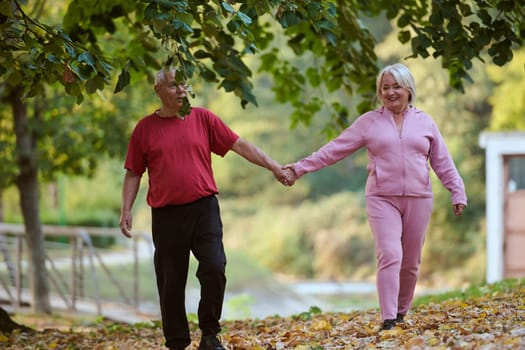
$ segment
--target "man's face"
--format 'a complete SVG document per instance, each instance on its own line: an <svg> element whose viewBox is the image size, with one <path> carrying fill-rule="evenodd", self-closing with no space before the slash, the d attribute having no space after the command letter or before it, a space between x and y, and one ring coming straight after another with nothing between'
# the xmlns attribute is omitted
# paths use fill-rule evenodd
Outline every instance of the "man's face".
<svg viewBox="0 0 525 350"><path fill-rule="evenodd" d="M186 90L187 86L185 82L180 82L176 81L174 76L169 72L165 74L165 79L155 86L155 90L157 94L161 100L163 105L169 108L179 109L182 107L184 99L187 95L187 91Z"/></svg>

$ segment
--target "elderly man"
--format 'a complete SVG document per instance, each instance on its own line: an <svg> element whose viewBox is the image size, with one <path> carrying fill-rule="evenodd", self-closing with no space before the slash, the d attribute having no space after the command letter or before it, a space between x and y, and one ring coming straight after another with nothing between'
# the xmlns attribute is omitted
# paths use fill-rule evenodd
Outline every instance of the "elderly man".
<svg viewBox="0 0 525 350"><path fill-rule="evenodd" d="M223 157L230 149L251 162L272 171L275 177L284 184L287 180L281 166L256 146L241 138L208 109L193 107L187 115L183 114L187 92L186 82L176 81L176 70L164 69L157 74L154 88L161 102L161 107L138 122L131 136L125 163L126 171L123 184L120 229L125 236L131 237L132 217L131 210L137 194L142 174L147 170L149 179L147 199L152 215L152 232L155 249L154 261L166 347L170 349L185 349L191 342L185 307L185 289L187 278L190 250L198 261L197 276L201 286L201 298L198 310L199 326L202 333L199 350L217 350L224 349L218 337L226 281L225 272L226 259L222 239L223 234L219 206L216 196L218 191L212 171L211 158L212 152Z"/></svg>

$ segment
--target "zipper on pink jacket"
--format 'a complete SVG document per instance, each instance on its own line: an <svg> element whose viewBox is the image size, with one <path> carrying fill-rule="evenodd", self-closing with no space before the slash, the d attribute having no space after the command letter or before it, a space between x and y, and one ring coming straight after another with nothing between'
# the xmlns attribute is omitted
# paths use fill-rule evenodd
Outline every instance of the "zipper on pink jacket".
<svg viewBox="0 0 525 350"><path fill-rule="evenodd" d="M403 134L405 119L406 115L404 115L402 121L401 127L399 130L399 136L401 149L402 165L402 176L403 182L402 193L404 197L405 195L406 186L405 167L405 160L404 149L403 138Z"/></svg>

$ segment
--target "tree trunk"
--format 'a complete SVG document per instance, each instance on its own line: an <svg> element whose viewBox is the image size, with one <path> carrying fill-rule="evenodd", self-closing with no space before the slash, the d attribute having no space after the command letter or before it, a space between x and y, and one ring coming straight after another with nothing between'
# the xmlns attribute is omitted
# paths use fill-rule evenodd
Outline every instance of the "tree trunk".
<svg viewBox="0 0 525 350"><path fill-rule="evenodd" d="M4 333L9 334L13 332L15 330L20 330L23 332L28 332L33 331L32 329L23 325L21 325L13 321L9 315L4 309L0 307L0 333Z"/></svg>
<svg viewBox="0 0 525 350"><path fill-rule="evenodd" d="M10 99L13 113L16 142L16 154L19 173L16 179L16 184L20 194L20 202L26 233L25 237L30 257L30 284L32 292L33 308L36 312L50 313L51 309L49 297L49 288L48 275L45 263L45 250L40 218L39 203L38 163L36 149L36 138L31 132L28 125L27 107L22 100L23 87L18 86L11 88Z"/></svg>

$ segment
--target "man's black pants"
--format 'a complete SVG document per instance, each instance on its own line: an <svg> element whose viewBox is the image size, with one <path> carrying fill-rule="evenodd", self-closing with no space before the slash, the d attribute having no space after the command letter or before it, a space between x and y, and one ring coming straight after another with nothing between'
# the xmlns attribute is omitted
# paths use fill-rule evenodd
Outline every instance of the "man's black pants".
<svg viewBox="0 0 525 350"><path fill-rule="evenodd" d="M189 264L190 250L198 261L197 276L201 286L201 297L198 310L199 326L203 335L214 335L219 333L221 329L219 322L221 315L226 282L225 271L226 259L222 239L222 224L218 201L215 196L209 196L188 204L156 208L152 208L152 232L155 249L154 262L159 295L163 329L167 347L184 347L191 343L190 335L185 306L185 293Z"/></svg>

